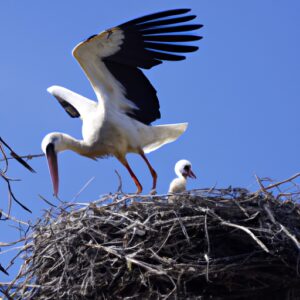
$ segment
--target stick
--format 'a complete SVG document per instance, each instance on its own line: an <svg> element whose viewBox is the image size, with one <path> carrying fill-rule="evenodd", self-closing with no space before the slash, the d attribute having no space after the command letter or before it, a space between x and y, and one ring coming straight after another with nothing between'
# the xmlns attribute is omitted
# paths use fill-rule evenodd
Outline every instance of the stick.
<svg viewBox="0 0 300 300"><path fill-rule="evenodd" d="M298 173L289 178L280 182L278 182L267 187L265 187L265 190L268 190L283 184L289 182L290 182L300 176L300 173Z"/></svg>
<svg viewBox="0 0 300 300"><path fill-rule="evenodd" d="M264 251L268 253L270 252L266 246L265 246L263 242L258 239L249 229L243 226L235 224L228 222L224 221L220 224L223 225L231 227L237 228L244 231L245 232L261 247Z"/></svg>
<svg viewBox="0 0 300 300"><path fill-rule="evenodd" d="M0 137L0 142L2 142L10 151L11 156L15 159L26 168L30 171L34 173L36 173L36 171L25 161L18 155L14 152L12 148Z"/></svg>

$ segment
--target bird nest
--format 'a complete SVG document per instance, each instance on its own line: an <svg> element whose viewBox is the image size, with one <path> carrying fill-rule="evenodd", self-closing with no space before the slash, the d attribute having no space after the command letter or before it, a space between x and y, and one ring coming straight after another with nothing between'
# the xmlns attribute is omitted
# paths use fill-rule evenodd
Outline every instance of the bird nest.
<svg viewBox="0 0 300 300"><path fill-rule="evenodd" d="M12 299L258 299L300 299L299 257L300 243L300 206L292 201L282 202L267 190L251 193L244 189L228 189L196 190L188 193L172 196L172 204L168 200L168 196L131 196L118 193L89 204L66 204L58 208L48 210L42 220L32 227L31 232L27 237L23 252L24 262L17 277L6 288L4 293Z"/></svg>

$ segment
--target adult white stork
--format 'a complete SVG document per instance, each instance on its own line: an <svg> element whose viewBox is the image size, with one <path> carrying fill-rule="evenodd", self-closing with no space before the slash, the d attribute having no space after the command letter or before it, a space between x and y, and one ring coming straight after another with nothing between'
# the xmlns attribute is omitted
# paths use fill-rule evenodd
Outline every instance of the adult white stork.
<svg viewBox="0 0 300 300"><path fill-rule="evenodd" d="M137 193L142 192L142 186L126 160L126 154L130 152L139 154L145 161L151 173L153 180L153 193L156 187L157 175L147 159L145 154L177 139L187 129L187 123L156 126L149 126L154 121L160 118L159 104L155 89L140 69L149 69L159 64L164 60L177 61L185 59L183 55L173 54L197 51L198 47L177 43L195 41L201 39L200 36L178 33L191 31L202 27L202 25L190 24L177 24L187 22L197 17L193 15L185 15L191 9L175 9L152 14L132 20L92 36L77 45L73 50L73 55L79 63L89 80L97 96L98 102L93 101L65 88L58 86L53 86L47 89L58 101L70 116L74 118L80 117L83 123L82 128L83 140L78 140L66 134L57 132L46 135L42 142L42 149L47 158L55 196L57 196L59 184L58 172L57 153L68 149L76 152L81 155L94 159L113 155L127 168L137 187Z"/></svg>

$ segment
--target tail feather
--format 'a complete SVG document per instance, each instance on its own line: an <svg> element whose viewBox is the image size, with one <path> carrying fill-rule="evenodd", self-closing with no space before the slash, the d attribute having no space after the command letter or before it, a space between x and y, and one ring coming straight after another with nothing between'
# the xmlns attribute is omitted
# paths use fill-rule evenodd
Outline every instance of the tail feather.
<svg viewBox="0 0 300 300"><path fill-rule="evenodd" d="M143 150L146 154L153 151L168 143L170 143L178 139L180 135L182 135L185 131L187 129L188 123L181 123L177 124L174 124L162 125L147 127L147 132L143 133L142 132L143 146Z"/></svg>

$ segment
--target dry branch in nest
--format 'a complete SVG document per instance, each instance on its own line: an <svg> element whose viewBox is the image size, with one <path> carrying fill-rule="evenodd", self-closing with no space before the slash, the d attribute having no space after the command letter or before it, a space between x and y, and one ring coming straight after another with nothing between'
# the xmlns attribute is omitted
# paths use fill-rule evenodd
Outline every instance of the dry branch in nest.
<svg viewBox="0 0 300 300"><path fill-rule="evenodd" d="M270 190L251 193L244 189L229 189L196 190L186 194L172 196L173 203L168 203L168 196L129 196L118 193L89 204L69 204L47 211L43 219L33 226L31 233L26 239L26 245L23 250L24 264L15 280L6 284L4 292L12 299L265 299L299 299L300 295L299 261L300 239L300 206L293 202L282 202L272 195Z"/></svg>

